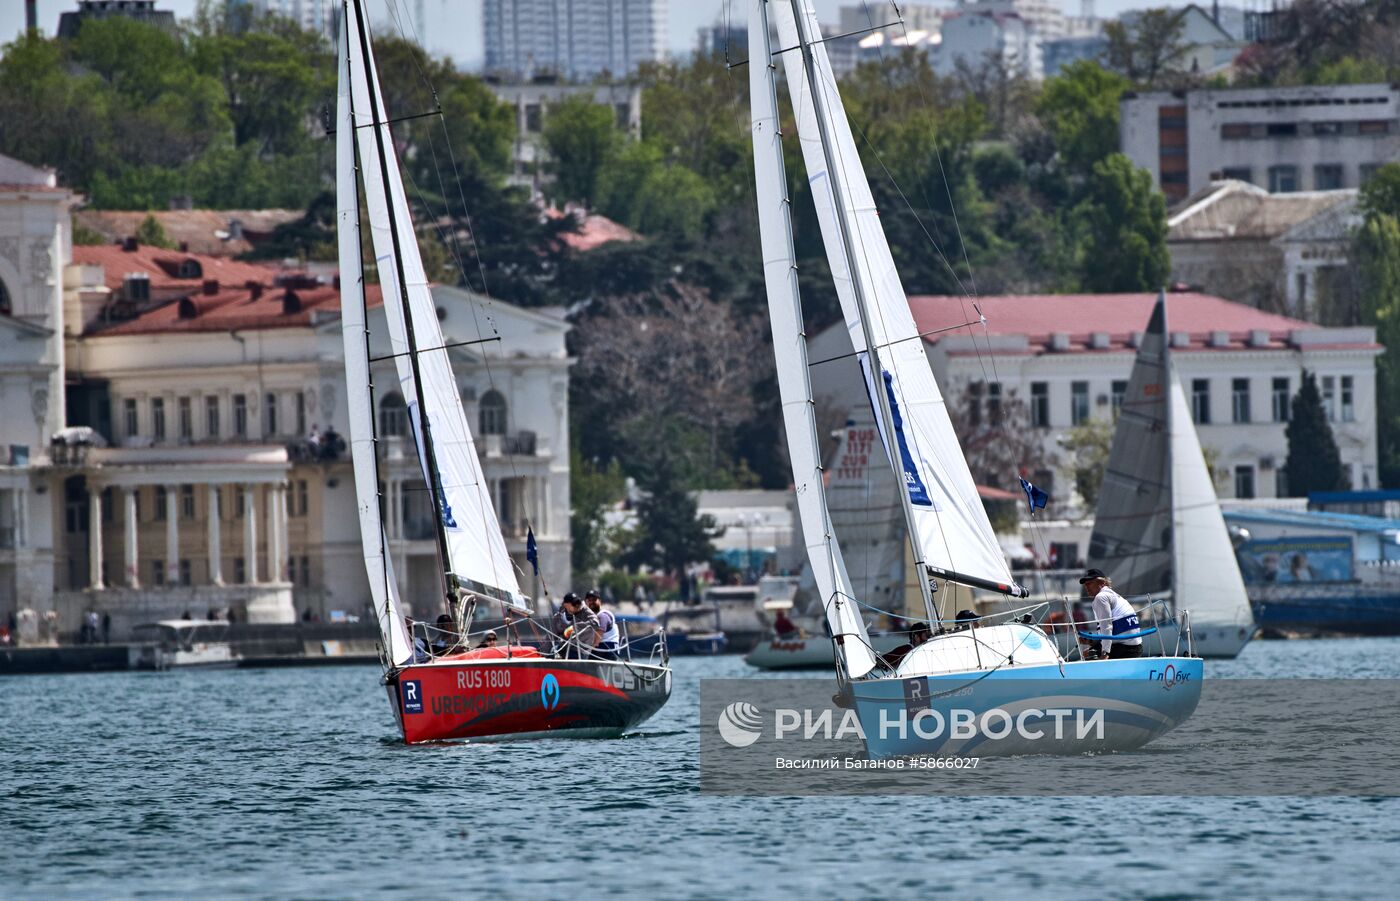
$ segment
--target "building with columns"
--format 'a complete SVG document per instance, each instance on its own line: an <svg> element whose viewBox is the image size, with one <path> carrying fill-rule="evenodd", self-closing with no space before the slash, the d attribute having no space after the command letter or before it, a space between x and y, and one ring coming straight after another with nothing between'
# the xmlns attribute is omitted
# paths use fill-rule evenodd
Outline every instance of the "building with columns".
<svg viewBox="0 0 1400 901"><path fill-rule="evenodd" d="M0 164L0 295L9 299L0 327L18 339L0 341L0 442L8 465L0 466L0 619L26 608L55 616L59 633L73 632L88 609L111 614L116 638L141 621L232 613L239 621L284 622L304 615L363 614L368 598L351 464L341 443L348 420L337 283L241 262L126 242L69 248L68 193L55 188L50 174L31 170L35 185L21 190ZM435 287L443 333L453 348L454 369L509 548L523 574L526 530L535 532L545 579L551 588L566 586L570 574L567 325L558 309L520 309L461 289ZM403 597L424 615L436 611L441 590L431 512L390 358L375 363L386 529ZM370 329L377 339L384 334L381 298L371 289ZM524 591L540 593L532 575L521 576ZM41 239L51 267L39 266ZM370 354L387 354L387 340Z"/></svg>

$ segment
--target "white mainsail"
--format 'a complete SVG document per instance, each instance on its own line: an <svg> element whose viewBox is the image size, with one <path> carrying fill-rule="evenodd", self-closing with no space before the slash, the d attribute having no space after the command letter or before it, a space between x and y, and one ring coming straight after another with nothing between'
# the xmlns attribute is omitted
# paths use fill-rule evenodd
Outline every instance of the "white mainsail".
<svg viewBox="0 0 1400 901"><path fill-rule="evenodd" d="M363 269L355 163L354 122L351 105L348 30L343 28L339 48L336 161L339 262L342 277L341 304L350 440L363 551L372 600L389 663L399 667L412 661L413 651L390 558L385 551L385 534L380 509L373 422L374 413L370 387L369 347L364 298Z"/></svg>
<svg viewBox="0 0 1400 901"><path fill-rule="evenodd" d="M875 658L829 516L810 381L786 184L767 7L769 0L751 0L749 15L752 132L762 254L778 382L800 520L809 561L832 634L841 640L847 673L854 679L865 675L875 666Z"/></svg>
<svg viewBox="0 0 1400 901"><path fill-rule="evenodd" d="M393 141L388 124L360 0L346 4L342 32L348 35L348 65L354 121L359 142L368 220L383 292L390 345L416 441L426 485L439 484L439 506L447 544L444 565L470 589L518 605L524 604L513 562L509 556L461 402L413 228ZM428 448L423 436L409 335L411 328L436 473L431 472Z"/></svg>
<svg viewBox="0 0 1400 901"><path fill-rule="evenodd" d="M811 45L817 84L810 85L802 58L794 52L784 54L787 79L797 117L798 132L833 278L854 348L866 348L864 328L868 326L884 372L875 379L864 351L859 354L870 391L886 391L893 412L894 440L880 422L881 436L891 465L908 489L916 545L925 565L933 574L1018 595L1025 593L1014 581L981 500L924 351L923 343L911 312L848 124L824 44ZM839 179L857 259L848 261L840 236L831 179ZM799 45L798 27L792 9L779 2L773 8L780 41L785 49ZM810 94L814 87L820 92L827 115L826 127L836 146L830 148L835 170L829 172L820 136L819 111ZM820 34L811 0L792 0L809 23L808 33ZM852 280L858 278L869 307L869 319L863 326Z"/></svg>
<svg viewBox="0 0 1400 901"><path fill-rule="evenodd" d="M1244 583L1208 468L1193 424L1189 406L1173 365L1168 366L1171 395L1171 436L1170 440L1173 555L1173 594L1177 609L1189 609L1193 626L1242 627L1252 634L1254 620Z"/></svg>

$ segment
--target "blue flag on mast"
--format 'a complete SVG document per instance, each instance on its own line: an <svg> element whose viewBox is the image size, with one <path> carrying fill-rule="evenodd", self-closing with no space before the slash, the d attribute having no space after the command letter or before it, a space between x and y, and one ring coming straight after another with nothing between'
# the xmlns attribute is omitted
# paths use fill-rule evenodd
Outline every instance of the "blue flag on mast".
<svg viewBox="0 0 1400 901"><path fill-rule="evenodd" d="M538 550L536 540L532 528L527 527L526 556L528 562L532 565L535 577L539 577L540 573L538 558Z"/></svg>
<svg viewBox="0 0 1400 901"><path fill-rule="evenodd" d="M1022 478L1020 481L1021 486L1027 498L1030 513L1034 516L1034 511L1038 508L1045 508L1049 498L1048 494L1028 481Z"/></svg>

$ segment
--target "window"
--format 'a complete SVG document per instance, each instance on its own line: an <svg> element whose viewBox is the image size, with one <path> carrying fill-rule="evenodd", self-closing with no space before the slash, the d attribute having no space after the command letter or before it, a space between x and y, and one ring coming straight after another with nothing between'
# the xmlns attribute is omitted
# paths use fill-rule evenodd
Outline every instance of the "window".
<svg viewBox="0 0 1400 901"><path fill-rule="evenodd" d="M1297 181L1297 167L1292 165L1281 165L1269 167L1269 184L1268 188L1270 193L1290 193L1298 190Z"/></svg>
<svg viewBox="0 0 1400 901"><path fill-rule="evenodd" d="M1376 163L1361 164L1359 171L1360 183L1364 185L1369 182L1380 168L1381 164Z"/></svg>
<svg viewBox="0 0 1400 901"><path fill-rule="evenodd" d="M181 509L181 517L188 520L192 520L196 517L195 496L194 485L185 484L180 487Z"/></svg>
<svg viewBox="0 0 1400 901"><path fill-rule="evenodd" d="M1246 499L1255 498L1255 471L1252 465L1239 465L1235 467L1234 482L1235 498Z"/></svg>
<svg viewBox="0 0 1400 901"><path fill-rule="evenodd" d="M1246 378L1237 378L1232 380L1232 420L1236 423L1249 423L1251 419L1250 390L1250 380Z"/></svg>
<svg viewBox="0 0 1400 901"><path fill-rule="evenodd" d="M1337 417L1336 412L1336 379L1332 376L1326 376L1321 379L1321 388L1322 400L1328 421L1335 421Z"/></svg>
<svg viewBox="0 0 1400 901"><path fill-rule="evenodd" d="M161 398L153 398L151 402L152 414L152 431L154 440L159 441L163 441L166 435L165 410L164 400Z"/></svg>
<svg viewBox="0 0 1400 901"><path fill-rule="evenodd" d="M244 506L246 490L241 486L235 486L233 489L233 503L234 517L239 519L243 518L245 514Z"/></svg>
<svg viewBox="0 0 1400 901"><path fill-rule="evenodd" d="M1350 422L1355 420L1354 399L1354 387L1353 376L1341 376L1341 419L1345 422Z"/></svg>
<svg viewBox="0 0 1400 901"><path fill-rule="evenodd" d="M1288 496L1288 487L1287 476L1285 467L1280 466L1275 469L1275 496L1281 498Z"/></svg>
<svg viewBox="0 0 1400 901"><path fill-rule="evenodd" d="M1210 398L1209 379L1193 379L1192 384L1192 414L1194 422L1198 424L1210 424Z"/></svg>
<svg viewBox="0 0 1400 901"><path fill-rule="evenodd" d="M155 586L164 586L166 578L166 568L163 560L159 559L151 559L151 574L152 572L151 584Z"/></svg>
<svg viewBox="0 0 1400 901"><path fill-rule="evenodd" d="M1085 381L1073 381L1071 387L1071 425L1078 425L1087 421L1089 417L1089 383Z"/></svg>
<svg viewBox="0 0 1400 901"><path fill-rule="evenodd" d="M302 479L295 482L294 489L295 489L292 500L292 512L288 515L302 516L306 516L309 508L309 493L307 480Z"/></svg>
<svg viewBox="0 0 1400 901"><path fill-rule="evenodd" d="M167 517L167 488L161 484L154 487L154 508L153 515L154 521L166 521Z"/></svg>
<svg viewBox="0 0 1400 901"><path fill-rule="evenodd" d="M1002 385L998 382L990 382L987 386L987 414L988 420L992 425L1000 424L1002 408Z"/></svg>
<svg viewBox="0 0 1400 901"><path fill-rule="evenodd" d="M402 437L408 435L408 412L403 398L398 392L391 392L385 396L380 405L380 435L385 436L391 436Z"/></svg>
<svg viewBox="0 0 1400 901"><path fill-rule="evenodd" d="M1335 190L1343 188L1344 184L1343 167L1339 164L1316 164L1314 168L1314 190Z"/></svg>
<svg viewBox="0 0 1400 901"><path fill-rule="evenodd" d="M1251 137L1252 127L1249 123L1226 123L1221 126L1221 139L1230 140L1246 139Z"/></svg>
<svg viewBox="0 0 1400 901"><path fill-rule="evenodd" d="M205 397L205 414L206 418L205 429L207 438L218 438L220 433L220 420L219 399L213 396Z"/></svg>
<svg viewBox="0 0 1400 901"><path fill-rule="evenodd" d="M1314 136L1334 136L1342 134L1343 128L1343 123L1338 121L1311 122L1311 131Z"/></svg>
<svg viewBox="0 0 1400 901"><path fill-rule="evenodd" d="M1290 379L1286 378L1273 378L1272 383L1272 418L1274 423L1285 423L1289 421L1291 397L1290 386Z"/></svg>
<svg viewBox="0 0 1400 901"><path fill-rule="evenodd" d="M525 105L525 130L529 133L539 133L542 129L542 109L539 103L533 103Z"/></svg>
<svg viewBox="0 0 1400 901"><path fill-rule="evenodd" d="M1042 382L1032 382L1031 387L1031 423L1033 427L1046 428L1050 427L1048 383Z"/></svg>
<svg viewBox="0 0 1400 901"><path fill-rule="evenodd" d="M191 397L178 397L178 411L177 415L178 421L179 438L183 441L193 440L193 418Z"/></svg>
<svg viewBox="0 0 1400 901"><path fill-rule="evenodd" d="M179 584L183 586L188 586L192 585L192 568L190 559L181 559L178 564L179 572Z"/></svg>
<svg viewBox="0 0 1400 901"><path fill-rule="evenodd" d="M1126 380L1113 380L1111 384L1111 396L1112 412L1115 417L1119 414L1123 405L1126 394L1128 383Z"/></svg>
<svg viewBox="0 0 1400 901"><path fill-rule="evenodd" d="M247 577L245 559L242 557L236 557L233 562L234 580L235 584L245 584Z"/></svg>
<svg viewBox="0 0 1400 901"><path fill-rule="evenodd" d="M137 406L137 400L129 398L123 400L123 410L124 434L128 437L136 437L139 433L139 428Z"/></svg>
<svg viewBox="0 0 1400 901"><path fill-rule="evenodd" d="M233 409L233 431L234 437L244 439L248 438L247 399L245 394L235 394L232 399Z"/></svg>
<svg viewBox="0 0 1400 901"><path fill-rule="evenodd" d="M499 391L491 390L482 396L479 407L479 432L484 435L505 435L507 428L507 408L504 396Z"/></svg>
<svg viewBox="0 0 1400 901"><path fill-rule="evenodd" d="M1232 180L1236 180L1249 183L1252 183L1252 169L1249 167L1227 167L1222 170L1221 175L1223 179Z"/></svg>
<svg viewBox="0 0 1400 901"><path fill-rule="evenodd" d="M982 397L984 382L974 382L968 387L967 406L967 417L969 426L976 427L981 425L982 417Z"/></svg>
<svg viewBox="0 0 1400 901"><path fill-rule="evenodd" d="M266 393L265 400L264 437L279 434L278 421L278 399L275 393Z"/></svg>
<svg viewBox="0 0 1400 901"><path fill-rule="evenodd" d="M1373 121L1363 121L1358 124L1358 133L1364 135L1384 135L1389 133L1389 122L1386 120L1375 120Z"/></svg>
<svg viewBox="0 0 1400 901"><path fill-rule="evenodd" d="M295 396L296 418L296 435L302 436L307 434L307 423L306 425L307 412L306 397L305 392L298 391Z"/></svg>
<svg viewBox="0 0 1400 901"><path fill-rule="evenodd" d="M1298 132L1298 127L1297 123L1270 123L1266 125L1266 136L1273 137L1296 136Z"/></svg>

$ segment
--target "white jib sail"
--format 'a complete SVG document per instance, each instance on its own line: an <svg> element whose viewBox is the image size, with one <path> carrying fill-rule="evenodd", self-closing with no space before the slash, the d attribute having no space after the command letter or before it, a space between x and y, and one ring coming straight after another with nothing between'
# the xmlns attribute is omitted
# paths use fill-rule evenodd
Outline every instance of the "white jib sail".
<svg viewBox="0 0 1400 901"><path fill-rule="evenodd" d="M343 28L340 42L336 145L337 225L342 292L341 296L342 324L349 413L349 430L361 539L373 606L377 613L381 635L390 662L397 667L412 661L413 651L390 559L385 553L384 525L381 519L373 426L374 411L370 388L368 337L366 329L358 210L346 32Z"/></svg>
<svg viewBox="0 0 1400 901"><path fill-rule="evenodd" d="M931 370L867 182L823 43L812 45L817 80L831 120L827 124L838 171L828 173L806 71L798 51L783 53L802 148L833 279L854 348L866 347L851 279L859 277L869 308L871 333L885 372L882 379L872 379L865 353L860 353L869 391L884 390L890 395L898 433L892 442L881 424L881 436L897 479L901 474L909 492L919 548L926 565L937 573L960 574L1020 594L990 523ZM849 264L840 241L831 178L840 178L858 258ZM797 47L798 33L793 12L785 3L774 3L773 10L782 47ZM819 33L811 0L792 0L811 23L811 33Z"/></svg>
<svg viewBox="0 0 1400 901"><path fill-rule="evenodd" d="M463 408L414 232L394 146L382 100L366 23L361 20L357 3L349 3L343 30L350 35L349 56L354 115L357 123L368 219L383 293L390 341L427 485L433 484L420 431L417 393L409 352L405 310L412 323L428 423L442 491L440 499L449 557L445 564L471 589L524 606L516 571L508 552ZM407 295L403 296L394 259L396 238ZM381 124L372 126L372 110L378 110ZM390 207L397 234L391 229Z"/></svg>
<svg viewBox="0 0 1400 901"><path fill-rule="evenodd" d="M1230 537L1193 423L1189 406L1173 365L1169 364L1167 373L1171 391L1170 438L1174 567L1173 594L1176 610L1189 610L1193 627L1204 625L1247 626L1253 622L1253 615Z"/></svg>
<svg viewBox="0 0 1400 901"><path fill-rule="evenodd" d="M847 673L854 679L864 676L875 666L875 658L829 516L812 397L786 185L767 9L770 0L750 0L749 23L751 62L749 67L752 114L752 133L761 244L778 383L799 515L808 556L832 634L842 638Z"/></svg>

